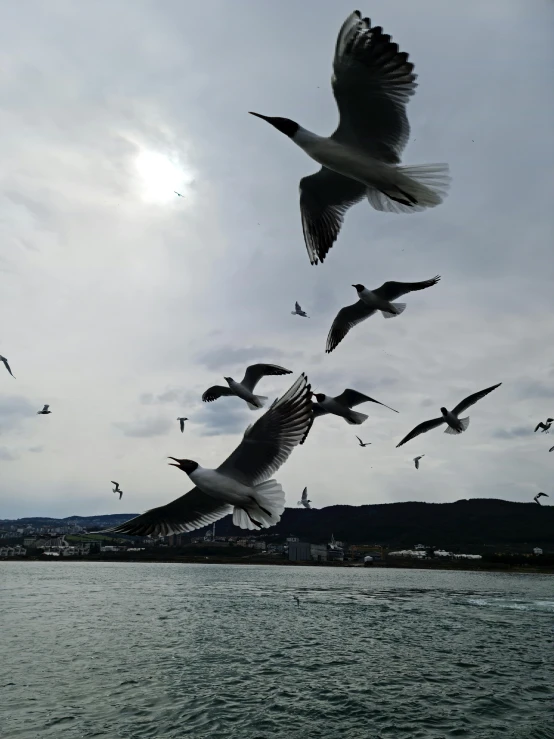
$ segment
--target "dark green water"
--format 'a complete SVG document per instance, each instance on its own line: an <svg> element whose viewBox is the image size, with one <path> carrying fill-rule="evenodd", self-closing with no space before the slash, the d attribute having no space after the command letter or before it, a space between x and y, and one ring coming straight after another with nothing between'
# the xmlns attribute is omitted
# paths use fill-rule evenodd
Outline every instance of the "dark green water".
<svg viewBox="0 0 554 739"><path fill-rule="evenodd" d="M554 578L547 576L423 571L160 564L40 563L0 563L0 705L0 735L5 739L179 739L186 736L202 739L448 739L552 739L554 735ZM294 593L300 595L300 608L293 599Z"/></svg>

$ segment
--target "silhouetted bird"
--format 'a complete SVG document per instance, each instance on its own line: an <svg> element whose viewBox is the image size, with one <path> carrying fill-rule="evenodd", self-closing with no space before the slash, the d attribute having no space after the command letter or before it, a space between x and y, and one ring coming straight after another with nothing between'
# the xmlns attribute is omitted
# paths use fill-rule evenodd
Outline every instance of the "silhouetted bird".
<svg viewBox="0 0 554 739"><path fill-rule="evenodd" d="M50 405L46 404L42 407L44 408L36 413L39 414L44 414L42 415L50 414L51 412L49 409Z"/></svg>

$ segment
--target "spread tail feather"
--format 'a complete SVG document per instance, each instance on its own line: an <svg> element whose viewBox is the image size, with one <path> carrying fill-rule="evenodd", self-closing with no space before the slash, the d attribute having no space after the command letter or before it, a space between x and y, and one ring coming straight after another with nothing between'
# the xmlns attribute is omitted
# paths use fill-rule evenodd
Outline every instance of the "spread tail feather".
<svg viewBox="0 0 554 739"><path fill-rule="evenodd" d="M380 190L373 187L368 188L366 195L369 202L376 210L387 212L403 213L418 212L439 205L446 196L450 182L449 169L447 164L427 164L423 165L399 166L391 170L391 184L383 185Z"/></svg>
<svg viewBox="0 0 554 739"><path fill-rule="evenodd" d="M358 412L350 411L350 415L345 420L351 425L361 425L368 417L368 415Z"/></svg>
<svg viewBox="0 0 554 739"><path fill-rule="evenodd" d="M444 433L457 435L468 429L470 417L459 419L459 421L461 426L461 430L454 429L448 425L447 426Z"/></svg>
<svg viewBox="0 0 554 739"><path fill-rule="evenodd" d="M253 487L255 491L250 502L242 508L235 507L233 511L233 524L241 528L252 530L258 530L262 528L268 528L277 524L280 519L285 507L285 494L280 484L274 480L269 480Z"/></svg>
<svg viewBox="0 0 554 739"><path fill-rule="evenodd" d="M265 402L268 398L267 396L260 396L256 395L253 397L255 397L258 403L258 405L256 405L247 401L247 404L250 410L257 410L263 407Z"/></svg>
<svg viewBox="0 0 554 739"><path fill-rule="evenodd" d="M406 303L390 303L396 309L396 313L385 312L387 311L381 311L384 318L391 318L401 314L406 308Z"/></svg>

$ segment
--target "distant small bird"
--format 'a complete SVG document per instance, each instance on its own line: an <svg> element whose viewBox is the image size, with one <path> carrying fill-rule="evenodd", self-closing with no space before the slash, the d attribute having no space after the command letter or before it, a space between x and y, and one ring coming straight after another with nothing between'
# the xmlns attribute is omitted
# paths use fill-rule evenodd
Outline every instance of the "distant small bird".
<svg viewBox="0 0 554 739"><path fill-rule="evenodd" d="M38 414L42 414L47 415L45 414L50 414L51 412L49 409L50 405L46 404L42 407L44 408L36 413Z"/></svg>
<svg viewBox="0 0 554 739"><path fill-rule="evenodd" d="M414 458L413 461L415 465L416 470L420 469L419 468L419 460L425 456L426 455L421 455Z"/></svg>
<svg viewBox="0 0 554 739"><path fill-rule="evenodd" d="M544 492L540 492L534 497L534 501L539 505L541 505L540 501L539 500L540 497L549 497L548 494L542 493Z"/></svg>
<svg viewBox="0 0 554 739"><path fill-rule="evenodd" d="M266 121L288 137L322 167L318 172L300 180L300 207L304 237L311 264L323 262L338 236L347 209L364 199L377 210L392 213L419 211L439 205L447 192L449 180L447 164L427 164L415 166L400 166L401 155L410 137L410 128L406 114L406 106L416 87L414 66L380 26L371 26L370 18L363 18L358 10L347 17L339 32L333 62L332 86L340 117L339 125L330 137L319 136L289 119L250 113Z"/></svg>
<svg viewBox="0 0 554 739"><path fill-rule="evenodd" d="M554 420L553 418L547 418L545 423L541 422L538 423L534 430L536 433L540 427L542 433L549 433L549 431Z"/></svg>
<svg viewBox="0 0 554 739"><path fill-rule="evenodd" d="M300 600L298 596L294 595L293 597L296 602L298 607L300 606Z"/></svg>
<svg viewBox="0 0 554 739"><path fill-rule="evenodd" d="M233 525L246 529L267 528L278 523L285 508L285 494L280 484L270 477L279 469L306 434L311 420L311 388L306 377L303 373L283 396L278 400L253 424L248 427L240 444L217 469L203 468L194 460L172 458L174 466L187 474L195 486L189 492L165 505L150 510L108 531L144 536L159 536L191 531L215 522L228 514L232 514Z"/></svg>
<svg viewBox="0 0 554 739"><path fill-rule="evenodd" d="M15 377L12 372L7 359L4 357L0 355L0 362L2 362L5 366L10 375L15 378Z"/></svg>
<svg viewBox="0 0 554 739"><path fill-rule="evenodd" d="M175 194L180 197L184 197L184 195L176 191L174 191Z"/></svg>
<svg viewBox="0 0 554 739"><path fill-rule="evenodd" d="M355 303L341 309L335 317L327 338L326 353L332 352L354 326L371 316L379 310L386 319L399 315L405 310L406 304L392 302L401 296L410 292L424 289L436 285L440 279L438 275L431 279L419 282L407 283L389 281L372 291L359 284L352 285L357 291L359 300Z"/></svg>
<svg viewBox="0 0 554 739"><path fill-rule="evenodd" d="M115 487L113 491L112 492L116 493L120 491L119 483L115 481L111 480L112 483Z"/></svg>
<svg viewBox="0 0 554 739"><path fill-rule="evenodd" d="M370 397L352 389L345 389L341 394L335 397L329 397L322 393L318 393L314 395L317 401L313 407L313 417L315 418L322 415L331 414L343 417L350 425L360 425L369 417L365 414L353 411L353 407L365 402L372 402L383 406L393 411L399 413L396 410Z"/></svg>
<svg viewBox="0 0 554 739"><path fill-rule="evenodd" d="M554 446L550 448L549 451L550 452L552 452L554 450Z"/></svg>
<svg viewBox="0 0 554 739"><path fill-rule="evenodd" d="M356 436L357 440L358 439L360 447L365 447L371 444L370 442L365 443L359 438L361 437Z"/></svg>
<svg viewBox="0 0 554 739"><path fill-rule="evenodd" d="M300 501L298 501L297 505L301 505L305 507L307 509L311 509L311 501L307 499L309 498L306 496L308 496L307 487L305 487L302 493L302 496Z"/></svg>
<svg viewBox="0 0 554 739"><path fill-rule="evenodd" d="M293 315L298 315L302 317L309 317L304 310L303 310L298 302L295 302L295 310L290 313Z"/></svg>
<svg viewBox="0 0 554 739"><path fill-rule="evenodd" d="M262 377L267 376L282 375L291 374L292 371L276 365L259 363L247 367L243 380L239 383L230 377L224 377L229 387L215 385L207 389L202 396L203 402L211 402L223 396L237 396L245 401L251 410L262 408L268 396L256 396L253 392L257 384Z"/></svg>
<svg viewBox="0 0 554 739"><path fill-rule="evenodd" d="M182 434L184 431L184 427L185 421L189 420L188 418L184 417L178 417L177 420L178 420L180 424L180 429Z"/></svg>
<svg viewBox="0 0 554 739"><path fill-rule="evenodd" d="M448 425L444 433L453 434L459 434L466 430L469 425L469 417L459 419L459 414L463 412L502 384L503 383L499 383L493 386L469 396L458 404L452 411L448 411L444 406L440 408L442 415L440 418L428 420L422 423L417 426L397 444L397 448L401 446L419 435L427 432L445 423Z"/></svg>

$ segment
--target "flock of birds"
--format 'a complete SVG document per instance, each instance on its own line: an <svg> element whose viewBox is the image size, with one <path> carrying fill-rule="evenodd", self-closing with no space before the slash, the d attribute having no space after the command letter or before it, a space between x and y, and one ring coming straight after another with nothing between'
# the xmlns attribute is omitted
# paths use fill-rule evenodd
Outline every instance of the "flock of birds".
<svg viewBox="0 0 554 739"><path fill-rule="evenodd" d="M289 119L252 113L278 129L322 167L317 172L300 179L300 210L304 239L311 265L323 263L338 236L347 210L364 199L375 209L392 213L411 213L438 206L446 195L450 181L447 164L401 165L401 154L409 139L410 128L405 109L417 86L414 66L388 35L355 10L344 22L338 34L333 63L332 87L340 118L338 127L330 137L319 136ZM231 513L236 526L251 530L271 527L279 521L285 506L285 492L273 476L298 445L303 445L316 418L329 414L341 417L349 424L361 425L369 416L353 409L368 401L398 411L350 387L335 397L313 392L305 373L247 429L238 447L215 469L202 468L196 461L171 457L171 464L187 474L195 488L166 505L157 507L107 531L135 535L162 536L201 528ZM407 283L390 281L373 290L354 283L358 301L339 310L327 336L326 353L332 352L355 326L380 311L384 318L401 316L407 305L396 301L403 295L432 287L441 279L439 275L427 280ZM253 412L263 407L267 397L255 394L256 385L266 376L291 375L291 370L271 364L255 364L247 367L241 382L225 376L226 386L214 385L203 392L202 401L209 403L225 396L238 396ZM499 383L466 397L451 410L442 406L438 417L420 423L399 442L398 447L427 432L446 424L445 433L457 435L468 429L469 419L459 415L498 387ZM297 301L292 315L310 318ZM312 507L305 487L298 505ZM550 418L536 427L547 433L554 419ZM124 495L117 481L112 481L115 494ZM177 417L182 434L188 418ZM7 358L0 356L8 372L13 376ZM417 470L424 455L412 459ZM48 404L38 414L50 414ZM533 499L540 505L539 498L547 495L541 492ZM360 447L371 445L357 437Z"/></svg>

